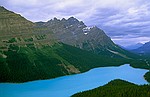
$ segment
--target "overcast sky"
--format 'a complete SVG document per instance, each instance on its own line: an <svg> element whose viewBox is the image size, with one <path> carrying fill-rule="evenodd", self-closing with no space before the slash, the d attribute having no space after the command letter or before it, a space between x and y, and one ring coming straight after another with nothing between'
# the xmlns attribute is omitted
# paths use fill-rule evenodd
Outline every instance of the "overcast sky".
<svg viewBox="0 0 150 97"><path fill-rule="evenodd" d="M60 18L67 18L71 16L73 16L80 20L84 21L85 24L89 26L93 26L95 25L102 29L106 32L106 34L110 36L114 42L120 45L124 45L124 46L137 43L142 42L142 43L150 41L150 0L0 0L0 5L4 7L17 13L19 13L26 18L32 21L47 21L55 17Z"/></svg>

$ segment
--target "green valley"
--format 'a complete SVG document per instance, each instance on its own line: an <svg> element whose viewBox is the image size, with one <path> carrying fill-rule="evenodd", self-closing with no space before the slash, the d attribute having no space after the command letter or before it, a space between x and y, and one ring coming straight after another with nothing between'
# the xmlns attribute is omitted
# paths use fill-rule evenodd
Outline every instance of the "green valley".
<svg viewBox="0 0 150 97"><path fill-rule="evenodd" d="M98 67L113 66L118 66L122 64L125 64L128 60L121 59L115 58L107 59L109 58L105 57L91 53L92 52L82 50L62 43L56 43L50 46L44 46L40 48L35 48L29 45L29 47L22 47L14 45L10 45L10 46L7 51L6 51L1 54L0 61L1 66L0 70L1 82L23 82L35 80L46 79L53 78L65 75L73 74L77 73L84 72L91 69L92 68Z"/></svg>
<svg viewBox="0 0 150 97"><path fill-rule="evenodd" d="M68 20L64 19L60 20L56 18L47 22L38 22L34 23L26 19L20 15L8 10L3 7L0 7L0 82L15 82L19 83L24 82L37 80L54 78L66 75L81 73L97 67L115 66L119 66L125 64L131 64L132 67L146 69L150 70L150 66L145 62L143 58L138 55L132 53L121 48L112 41L104 32L104 31L95 26L93 27L88 27L81 21L79 21L73 17L69 18ZM149 73L145 75L146 79L149 79Z"/></svg>

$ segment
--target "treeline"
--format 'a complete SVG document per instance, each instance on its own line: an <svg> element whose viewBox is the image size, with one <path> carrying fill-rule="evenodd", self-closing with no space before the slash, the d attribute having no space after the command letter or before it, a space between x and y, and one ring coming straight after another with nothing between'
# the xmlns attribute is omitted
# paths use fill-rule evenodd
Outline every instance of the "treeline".
<svg viewBox="0 0 150 97"><path fill-rule="evenodd" d="M144 76L146 80L150 83L150 71L148 72L144 75Z"/></svg>
<svg viewBox="0 0 150 97"><path fill-rule="evenodd" d="M66 75L73 74L73 72L69 72L68 70L70 69L71 71L71 68L67 68L68 65L72 65L78 70L81 72L84 72L93 68L97 67L114 66L118 66L124 64L125 64L126 60L123 59L113 58L104 57L96 54L73 47L68 45L59 43L60 44L55 44L51 46L45 46L40 48L20 47L16 45L10 45L8 49L10 49L7 51L2 53L7 57L5 58L1 56L0 57L0 82L24 82L28 81L44 79L48 79Z"/></svg>
<svg viewBox="0 0 150 97"><path fill-rule="evenodd" d="M93 68L99 67L114 66L119 66L127 63L134 62L134 64L138 63L138 61L130 60L131 59L119 58L112 58L108 56L98 55L93 53L89 51L82 50L78 48L64 44L60 43L57 43L51 46L45 46L38 48L34 47L34 45L31 49L31 47L27 45L27 47L23 47L15 45L10 45L8 49L10 50L1 53L5 55L0 55L0 82L23 82L36 80L43 79L48 79L66 75L73 74L76 72L72 71L70 71L75 69L81 72L84 72ZM71 64L74 68L70 68L66 67ZM144 69L144 65L140 64ZM6 56L5 58L3 57Z"/></svg>
<svg viewBox="0 0 150 97"><path fill-rule="evenodd" d="M59 64L62 64L61 60L60 60L55 56L53 55L55 54L52 48L49 48L49 50L43 48L35 50L27 47L20 47L18 51L17 49L19 48L15 47L12 47L6 52L3 53L8 57L6 58L0 57L0 82L23 82L36 80L53 78L69 74L67 70L63 66L59 66Z"/></svg>
<svg viewBox="0 0 150 97"><path fill-rule="evenodd" d="M94 89L92 90L87 91L78 93L71 96L72 97L150 97L150 85L142 85L140 86L130 83L126 81L120 80L119 79L117 80L112 81L105 85Z"/></svg>
<svg viewBox="0 0 150 97"><path fill-rule="evenodd" d="M68 61L69 63L74 65L76 67L82 72L84 72L93 68L100 67L115 66L119 66L129 62L130 61L124 58L112 58L109 56L100 55L92 53L91 51L87 51L77 48L75 48L75 47L64 44L63 43L63 47L61 49L57 49L56 52L56 53L64 59Z"/></svg>

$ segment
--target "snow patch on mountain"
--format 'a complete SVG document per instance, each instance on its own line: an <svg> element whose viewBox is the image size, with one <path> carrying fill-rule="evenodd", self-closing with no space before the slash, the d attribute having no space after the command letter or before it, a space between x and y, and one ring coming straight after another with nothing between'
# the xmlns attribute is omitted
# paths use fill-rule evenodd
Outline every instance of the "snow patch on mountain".
<svg viewBox="0 0 150 97"><path fill-rule="evenodd" d="M91 27L87 27L83 28L83 32L86 32L91 31L92 28L95 28L93 26Z"/></svg>

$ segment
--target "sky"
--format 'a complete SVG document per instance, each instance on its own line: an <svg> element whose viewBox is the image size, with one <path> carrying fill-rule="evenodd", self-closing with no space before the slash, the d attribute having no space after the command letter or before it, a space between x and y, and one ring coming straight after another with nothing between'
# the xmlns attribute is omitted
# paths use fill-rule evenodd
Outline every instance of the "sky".
<svg viewBox="0 0 150 97"><path fill-rule="evenodd" d="M10 10L20 14L29 20L34 21L32 22L43 21L47 21L55 17L60 18L58 19L64 18L68 18L72 16L84 22L86 25L91 26L97 26L103 30L104 30L107 35L116 43L123 46L126 46L138 43L144 43L150 41L150 0L0 0L0 5Z"/></svg>

